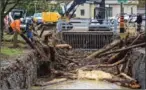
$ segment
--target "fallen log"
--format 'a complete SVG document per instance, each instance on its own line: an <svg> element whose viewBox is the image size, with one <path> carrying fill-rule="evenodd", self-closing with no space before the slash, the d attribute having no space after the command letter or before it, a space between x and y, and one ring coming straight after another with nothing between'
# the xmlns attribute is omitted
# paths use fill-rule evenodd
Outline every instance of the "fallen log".
<svg viewBox="0 0 146 90"><path fill-rule="evenodd" d="M64 59L62 60L66 60L72 63L72 62L78 65L79 63L78 62L68 58L60 55L56 53L56 57L57 55L58 57Z"/></svg>
<svg viewBox="0 0 146 90"><path fill-rule="evenodd" d="M119 45L121 41L119 40L117 40L111 43L111 44L107 46L103 49L101 49L95 52L88 56L86 57L89 59L97 57L101 54L106 52L107 51L108 51L115 47Z"/></svg>
<svg viewBox="0 0 146 90"><path fill-rule="evenodd" d="M134 82L138 82L136 80L129 76L124 73L121 73L117 76L122 76L126 79Z"/></svg>
<svg viewBox="0 0 146 90"><path fill-rule="evenodd" d="M54 46L57 48L61 48L62 49L66 48L69 49L73 49L71 48L73 47L68 44L58 44Z"/></svg>
<svg viewBox="0 0 146 90"><path fill-rule="evenodd" d="M120 60L125 56L127 52L121 52L119 53L118 53L114 55L108 59L107 63L110 64L117 62L119 60Z"/></svg>
<svg viewBox="0 0 146 90"><path fill-rule="evenodd" d="M116 53L123 51L129 50L133 48L144 46L146 45L145 41L144 43L142 43L134 45L121 49L120 49L113 51L109 52L99 55L101 57L109 54Z"/></svg>
<svg viewBox="0 0 146 90"><path fill-rule="evenodd" d="M50 32L44 36L44 38L43 43L47 45L48 45L49 39L51 36L52 38L52 33Z"/></svg>
<svg viewBox="0 0 146 90"><path fill-rule="evenodd" d="M128 58L128 54L126 53L125 57L122 59L112 64L99 64L98 67L113 67L121 64L126 62Z"/></svg>
<svg viewBox="0 0 146 90"><path fill-rule="evenodd" d="M97 70L85 71L80 69L77 71L77 75L78 79L85 79L96 80L100 80L105 78L110 79L112 79L113 75L109 73L99 70Z"/></svg>
<svg viewBox="0 0 146 90"><path fill-rule="evenodd" d="M135 45L136 44L137 44L145 42L146 35L144 33L140 34L137 36L132 36L127 39L127 42L123 42L126 43L127 46L131 44L133 41ZM138 40L135 39L138 38ZM140 36L139 37L139 35L140 35Z"/></svg>
<svg viewBox="0 0 146 90"><path fill-rule="evenodd" d="M45 86L49 85L56 84L67 81L67 79L66 78L62 78L60 79L54 79L50 81L46 82L44 82L36 83L35 86Z"/></svg>
<svg viewBox="0 0 146 90"><path fill-rule="evenodd" d="M134 38L136 39L128 46L135 44L138 39L139 39L141 35L140 33L137 37L138 38Z"/></svg>
<svg viewBox="0 0 146 90"><path fill-rule="evenodd" d="M43 25L39 36L41 38L45 29L44 30L44 26Z"/></svg>
<svg viewBox="0 0 146 90"><path fill-rule="evenodd" d="M20 35L26 42L32 49L35 49L34 45L32 43L24 34L20 34Z"/></svg>
<svg viewBox="0 0 146 90"><path fill-rule="evenodd" d="M104 80L109 82L114 83L118 85L130 88L135 89L139 89L140 87L140 85L138 83L132 82L128 80L116 78L108 79L109 78L104 78L99 80L103 81L104 81Z"/></svg>
<svg viewBox="0 0 146 90"><path fill-rule="evenodd" d="M101 64L97 66L101 68L102 67L103 68L104 67L108 68L106 67L112 67L116 66L125 62L125 59L123 59L119 61L112 64Z"/></svg>
<svg viewBox="0 0 146 90"><path fill-rule="evenodd" d="M113 42L104 48L97 51L86 57L89 58L93 58L100 57L100 55L110 50L119 45L123 45L126 44L128 47L131 43L131 45L136 44L142 43L146 41L145 40L146 37L144 33L141 33L143 34L139 34L141 35L137 37L138 36L132 36L128 38L125 38L127 39L122 41L124 41L123 44L121 44L121 40L117 40ZM122 47L124 46L120 46Z"/></svg>
<svg viewBox="0 0 146 90"><path fill-rule="evenodd" d="M26 41L26 42L30 47L38 52L42 58L46 60L48 58L43 54L42 53L39 49L39 48L36 47L27 37L22 34L19 35Z"/></svg>
<svg viewBox="0 0 146 90"><path fill-rule="evenodd" d="M129 50L125 50L127 51L122 51L114 55L109 59L107 63L111 64L112 63L116 62L118 60L122 59L122 57L124 57ZM130 45L127 46L129 46L133 45L139 38L141 35L140 33ZM123 46L123 48L124 48L124 47Z"/></svg>

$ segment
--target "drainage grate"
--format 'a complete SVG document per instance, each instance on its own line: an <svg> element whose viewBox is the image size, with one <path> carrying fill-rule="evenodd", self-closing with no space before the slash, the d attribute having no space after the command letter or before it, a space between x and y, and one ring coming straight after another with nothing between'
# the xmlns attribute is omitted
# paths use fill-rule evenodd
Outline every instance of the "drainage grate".
<svg viewBox="0 0 146 90"><path fill-rule="evenodd" d="M107 44L111 43L113 39L113 32L111 31L95 31L79 32L69 32L65 31L67 32L62 32L62 37L65 42L71 45L72 45L73 48L78 49L97 49L101 48Z"/></svg>

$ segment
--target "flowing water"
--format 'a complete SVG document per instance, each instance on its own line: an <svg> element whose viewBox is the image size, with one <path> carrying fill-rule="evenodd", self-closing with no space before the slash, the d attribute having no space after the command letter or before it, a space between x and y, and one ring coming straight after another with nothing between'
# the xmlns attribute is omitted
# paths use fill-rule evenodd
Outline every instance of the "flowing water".
<svg viewBox="0 0 146 90"><path fill-rule="evenodd" d="M125 88L112 83L105 82L92 80L69 80L71 81L67 81L55 84L46 86L41 89L127 89Z"/></svg>

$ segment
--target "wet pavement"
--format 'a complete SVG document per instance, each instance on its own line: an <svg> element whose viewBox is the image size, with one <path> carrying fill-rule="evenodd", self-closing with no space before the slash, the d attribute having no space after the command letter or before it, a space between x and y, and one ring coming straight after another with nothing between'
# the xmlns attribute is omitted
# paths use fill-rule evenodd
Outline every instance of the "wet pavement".
<svg viewBox="0 0 146 90"><path fill-rule="evenodd" d="M122 87L112 83L100 81L90 80L70 80L72 81L67 81L52 85L49 85L42 88L44 89L127 89L124 87Z"/></svg>

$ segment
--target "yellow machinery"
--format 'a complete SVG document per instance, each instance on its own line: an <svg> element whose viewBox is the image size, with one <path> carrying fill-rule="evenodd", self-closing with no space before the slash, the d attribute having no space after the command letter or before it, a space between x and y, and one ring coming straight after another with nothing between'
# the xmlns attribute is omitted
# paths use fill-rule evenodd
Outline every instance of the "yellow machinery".
<svg viewBox="0 0 146 90"><path fill-rule="evenodd" d="M42 19L44 23L51 23L52 24L57 22L61 17L61 15L57 12L42 12Z"/></svg>
<svg viewBox="0 0 146 90"><path fill-rule="evenodd" d="M62 8L61 8L59 3L55 2L51 2L49 3L48 4L48 8L47 12L42 12L42 19L44 23L49 23L53 24L57 22L59 22L57 21L61 18Z"/></svg>

